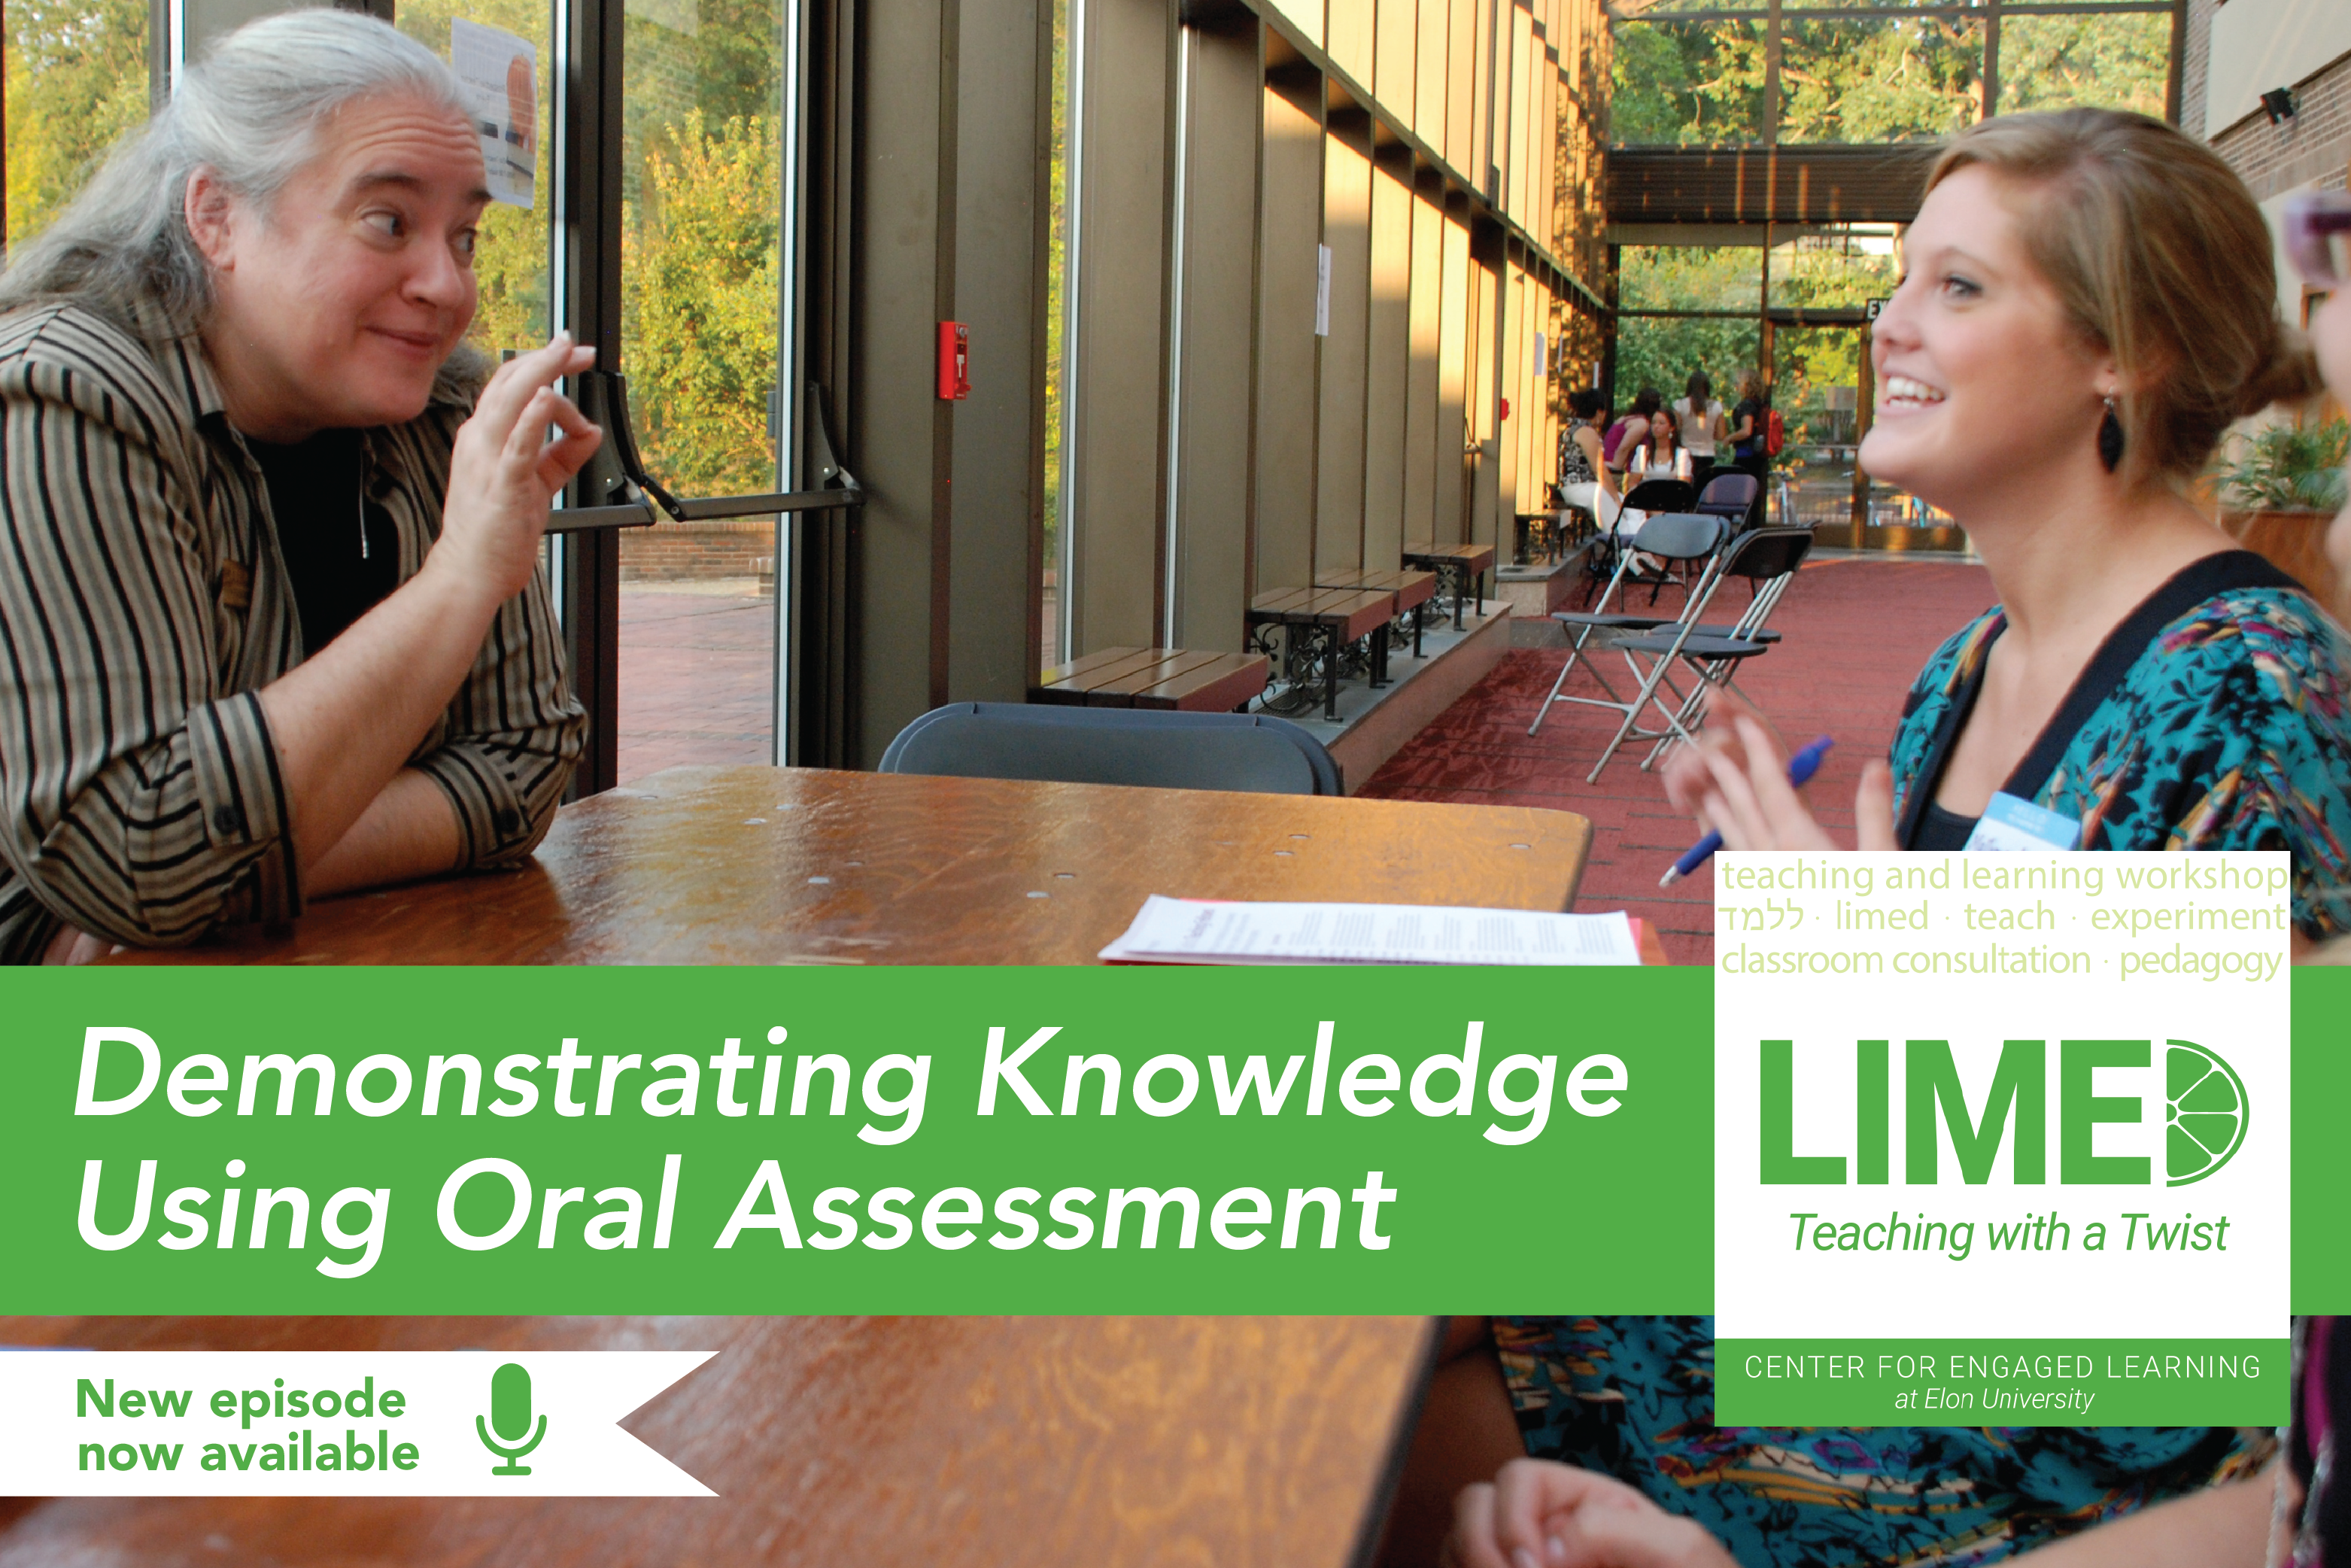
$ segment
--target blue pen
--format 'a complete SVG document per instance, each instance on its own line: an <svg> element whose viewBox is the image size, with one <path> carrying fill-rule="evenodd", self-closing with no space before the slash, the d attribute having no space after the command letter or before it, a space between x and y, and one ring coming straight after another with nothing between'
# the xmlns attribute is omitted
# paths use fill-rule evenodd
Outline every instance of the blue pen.
<svg viewBox="0 0 2351 1568"><path fill-rule="evenodd" d="M1834 743L1832 737L1823 735L1791 758L1787 771L1788 782L1792 788L1801 787L1813 778L1823 758ZM1679 858L1660 879L1659 887L1667 886L1694 871L1722 847L1723 840L1719 832L1710 831Z"/></svg>

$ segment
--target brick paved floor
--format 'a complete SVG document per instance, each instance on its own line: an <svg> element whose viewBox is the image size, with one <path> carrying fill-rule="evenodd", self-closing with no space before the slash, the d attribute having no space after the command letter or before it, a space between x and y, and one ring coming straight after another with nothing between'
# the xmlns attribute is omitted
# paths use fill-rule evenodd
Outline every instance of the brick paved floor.
<svg viewBox="0 0 2351 1568"><path fill-rule="evenodd" d="M624 785L659 769L683 764L765 764L771 759L774 600L758 595L753 582L622 586L618 779Z"/></svg>
<svg viewBox="0 0 2351 1568"><path fill-rule="evenodd" d="M1712 962L1712 873L1704 869L1661 893L1656 879L1697 835L1690 821L1670 810L1657 778L1638 769L1646 747L1620 751L1595 786L1583 781L1613 730L1616 716L1599 708L1557 706L1535 737L1525 731L1565 658L1563 651L1516 650L1377 772L1361 792L1369 797L1544 807L1577 811L1594 821L1594 846L1578 901L1582 909L1626 909L1656 924L1670 959L1680 964ZM1787 633L1782 645L1752 663L1739 683L1795 746L1826 733L1839 742L1808 793L1823 823L1850 841L1853 792L1865 758L1886 754L1910 681L1939 642L1993 601L1990 580L1979 566L1911 559L1834 560L1807 566L1785 595L1771 623ZM1612 679L1623 670L1622 657L1610 654ZM1592 691L1578 674L1568 689Z"/></svg>

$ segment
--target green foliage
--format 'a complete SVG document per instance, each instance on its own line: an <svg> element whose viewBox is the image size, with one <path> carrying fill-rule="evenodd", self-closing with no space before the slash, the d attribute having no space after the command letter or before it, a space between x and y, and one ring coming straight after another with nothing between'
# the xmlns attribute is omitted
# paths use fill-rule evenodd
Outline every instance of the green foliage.
<svg viewBox="0 0 2351 1568"><path fill-rule="evenodd" d="M1620 145L1717 145L1761 141L1764 24L1750 22L1626 24L1614 29L1610 120L1614 140Z"/></svg>
<svg viewBox="0 0 2351 1568"><path fill-rule="evenodd" d="M762 493L777 485L778 449L769 426L770 398L778 384L778 321L780 271L779 15L774 0L634 0L625 21L626 93L623 103L623 343L636 432L649 471L681 495Z"/></svg>
<svg viewBox="0 0 2351 1568"><path fill-rule="evenodd" d="M709 134L697 107L674 130L674 156L650 152L644 172L655 221L632 225L624 235L623 276L632 276L635 329L632 338L632 405L641 447L650 469L674 490L692 495L758 494L776 480L776 455L768 423L768 394L776 383L779 147L773 120L734 118Z"/></svg>
<svg viewBox="0 0 2351 1568"><path fill-rule="evenodd" d="M1978 118L1981 101L1982 37L1973 22L1899 18L1786 21L1780 77L1782 99L1780 140L1786 143L1884 142L1941 138Z"/></svg>
<svg viewBox="0 0 2351 1568"><path fill-rule="evenodd" d="M2018 16L2003 20L2001 48L2001 110L2007 112L2094 106L2126 109L2160 118L2165 105L2168 72L2169 17L2159 14L2128 14L2120 16Z"/></svg>
<svg viewBox="0 0 2351 1568"><path fill-rule="evenodd" d="M1787 144L1904 141L1940 138L1978 118L1983 99L1984 37L1974 20L1891 15L1881 17L1813 18L1790 11L1782 21L1778 141ZM1618 145L1738 145L1761 142L1767 25L1762 19L1677 22L1662 5L1614 28L1612 135ZM2171 18L2160 13L2130 13L2112 16L2011 16L2004 20L2000 45L2002 111L2093 105L2161 114L2166 90Z"/></svg>
<svg viewBox="0 0 2351 1568"><path fill-rule="evenodd" d="M5 7L6 240L11 244L41 231L70 200L120 136L144 122L148 112L147 5L144 0L8 0Z"/></svg>
<svg viewBox="0 0 2351 1568"><path fill-rule="evenodd" d="M2228 504L2244 509L2335 512L2346 505L2346 461L2351 455L2351 422L2341 418L2301 427L2278 423L2261 430L2249 439L2237 461L2220 467L2218 476Z"/></svg>

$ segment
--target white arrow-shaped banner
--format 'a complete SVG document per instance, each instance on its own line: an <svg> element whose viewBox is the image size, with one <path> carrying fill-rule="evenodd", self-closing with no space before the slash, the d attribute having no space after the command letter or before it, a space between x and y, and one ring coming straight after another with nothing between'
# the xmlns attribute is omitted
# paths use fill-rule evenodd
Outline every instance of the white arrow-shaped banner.
<svg viewBox="0 0 2351 1568"><path fill-rule="evenodd" d="M27 1496L713 1496L716 1494L615 1424L715 1354L709 1352L106 1352L43 1350L0 1354L0 1493Z"/></svg>

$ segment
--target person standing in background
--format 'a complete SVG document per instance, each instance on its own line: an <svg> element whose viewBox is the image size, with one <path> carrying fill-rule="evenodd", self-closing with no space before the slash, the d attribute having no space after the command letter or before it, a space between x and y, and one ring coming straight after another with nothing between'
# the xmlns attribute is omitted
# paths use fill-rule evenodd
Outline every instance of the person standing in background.
<svg viewBox="0 0 2351 1568"><path fill-rule="evenodd" d="M1692 481L1701 492L1716 469L1717 440L1729 430L1721 402L1712 398L1710 378L1701 370L1693 371L1686 383L1686 395L1672 405L1679 446L1690 454L1693 467Z"/></svg>
<svg viewBox="0 0 2351 1568"><path fill-rule="evenodd" d="M1735 467L1763 483L1766 465L1765 436L1769 411L1768 395L1760 372L1750 369L1741 372L1738 385L1739 400L1727 422Z"/></svg>

